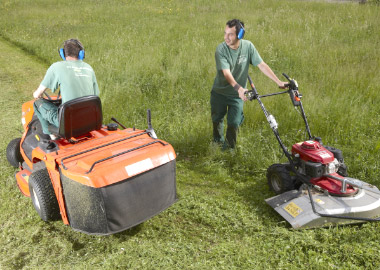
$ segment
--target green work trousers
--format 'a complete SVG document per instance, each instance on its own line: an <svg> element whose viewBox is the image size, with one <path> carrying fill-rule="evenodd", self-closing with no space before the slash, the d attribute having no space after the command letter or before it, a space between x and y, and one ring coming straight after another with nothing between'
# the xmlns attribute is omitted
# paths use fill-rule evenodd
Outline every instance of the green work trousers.
<svg viewBox="0 0 380 270"><path fill-rule="evenodd" d="M42 99L37 99L34 103L34 111L38 118L41 123L42 129L44 134L51 134L48 129L49 124L53 125L57 128L59 124L58 119L58 107L52 103L47 100L40 98Z"/></svg>
<svg viewBox="0 0 380 270"><path fill-rule="evenodd" d="M232 97L219 94L211 90L211 96L210 100L211 108L211 116L213 124L213 138L216 143L224 144L225 149L226 147L234 148L236 144L238 130L244 119L243 108L244 101L238 97ZM227 123L226 140L224 140L224 118L227 113Z"/></svg>

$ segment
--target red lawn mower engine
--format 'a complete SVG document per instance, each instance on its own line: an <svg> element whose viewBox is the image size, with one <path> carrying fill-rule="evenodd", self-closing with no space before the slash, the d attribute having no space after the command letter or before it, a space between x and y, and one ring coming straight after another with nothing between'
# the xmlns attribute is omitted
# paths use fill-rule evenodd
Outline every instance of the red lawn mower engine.
<svg viewBox="0 0 380 270"><path fill-rule="evenodd" d="M341 150L335 148L322 145L320 138L315 139L317 140L310 140L295 144L292 147L292 153L298 162L298 170L300 173L310 177L310 183L328 191L330 195L341 196L347 196L354 195L357 191L357 189L349 185L342 185L342 182L330 177L340 178L343 180L346 175L347 177L347 168L343 160L343 156Z"/></svg>

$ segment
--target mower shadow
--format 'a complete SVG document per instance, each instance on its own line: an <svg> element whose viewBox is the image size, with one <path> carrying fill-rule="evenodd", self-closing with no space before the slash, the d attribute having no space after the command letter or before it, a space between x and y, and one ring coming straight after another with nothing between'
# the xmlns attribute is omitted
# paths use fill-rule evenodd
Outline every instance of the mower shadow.
<svg viewBox="0 0 380 270"><path fill-rule="evenodd" d="M112 235L112 237L119 239L121 241L126 241L130 239L132 237L140 233L144 226L144 223L141 223L131 228L126 230Z"/></svg>
<svg viewBox="0 0 380 270"><path fill-rule="evenodd" d="M264 223L271 227L276 225L284 228L291 229L291 226L271 207L265 202L265 199L275 196L269 189L268 185L263 180L263 184L256 182L251 183L247 186L238 190L237 189L237 194L242 197L244 201L248 202L248 206L250 207L251 211L255 213L255 215L262 218Z"/></svg>

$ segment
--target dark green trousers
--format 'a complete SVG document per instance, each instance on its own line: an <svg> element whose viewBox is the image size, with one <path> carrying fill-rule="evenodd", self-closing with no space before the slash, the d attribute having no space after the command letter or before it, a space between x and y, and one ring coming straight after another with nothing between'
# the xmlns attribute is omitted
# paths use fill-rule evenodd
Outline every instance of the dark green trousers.
<svg viewBox="0 0 380 270"><path fill-rule="evenodd" d="M53 125L57 128L59 124L58 117L58 107L52 103L47 100L40 98L42 99L37 99L34 103L34 111L41 123L42 129L44 134L50 134L49 130L48 129L49 124Z"/></svg>
<svg viewBox="0 0 380 270"><path fill-rule="evenodd" d="M222 144L226 147L234 148L236 144L237 138L237 134L239 127L242 123L244 119L243 108L244 101L238 97L234 97L226 96L211 91L210 103L211 105L211 116L213 124L213 138L215 142ZM226 138L224 141L224 118L227 114L227 125Z"/></svg>

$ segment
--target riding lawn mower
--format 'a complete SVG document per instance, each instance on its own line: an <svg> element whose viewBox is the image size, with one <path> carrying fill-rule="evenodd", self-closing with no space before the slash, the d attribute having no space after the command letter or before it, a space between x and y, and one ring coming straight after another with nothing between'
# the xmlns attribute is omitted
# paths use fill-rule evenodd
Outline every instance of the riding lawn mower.
<svg viewBox="0 0 380 270"><path fill-rule="evenodd" d="M22 121L24 132L21 138L12 139L7 148L7 158L10 164L20 169L15 175L20 192L31 198L33 205L42 220L47 221L62 219L65 225L69 225L75 230L89 234L106 235L122 231L139 224L156 215L170 206L177 200L176 187L176 155L172 145L157 138L151 124L150 110L148 110L148 129L140 130L133 128L126 128L114 118L108 125L103 125L102 108L99 96L87 96L71 100L61 105L60 97L51 97L46 94L49 100L59 106L59 127L49 126L49 131L58 138L52 141L49 135L43 134L40 122L34 113L33 100L22 105Z"/></svg>
<svg viewBox="0 0 380 270"><path fill-rule="evenodd" d="M357 223L371 221L380 221L380 192L378 188L370 184L347 176L347 167L344 162L342 151L336 148L324 145L321 138L312 136L301 100L302 96L298 90L298 83L283 73L289 82L287 86L288 90L264 95L259 95L250 77L248 77L252 90L245 93L248 100L257 100L288 162L280 164L273 164L267 170L267 178L270 189L278 195L265 201L286 220L295 229L310 228L328 226L332 224ZM294 144L289 152L279 136L278 125L273 115L268 112L260 99L281 94L289 94L292 104L299 109L305 124L308 137L306 141Z"/></svg>

